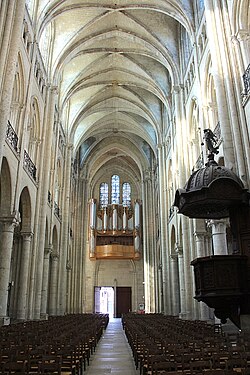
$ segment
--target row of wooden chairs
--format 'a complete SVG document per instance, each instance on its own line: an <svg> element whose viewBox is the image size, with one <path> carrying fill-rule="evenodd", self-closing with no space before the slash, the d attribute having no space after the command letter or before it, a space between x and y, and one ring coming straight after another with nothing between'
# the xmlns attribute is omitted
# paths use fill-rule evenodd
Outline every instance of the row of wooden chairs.
<svg viewBox="0 0 250 375"><path fill-rule="evenodd" d="M217 327L202 321L190 321L160 314L147 314L143 315L130 313L124 315L122 321L126 336L131 347L135 362L136 369L140 368L140 374L147 375L155 375L174 372L187 375L207 373L224 373L237 372L245 375L250 373L250 351L241 336L241 340L233 340L230 338Z"/></svg>
<svg viewBox="0 0 250 375"><path fill-rule="evenodd" d="M56 317L52 317L45 321L29 321L0 327L0 374L9 375L13 374L26 375L42 375L46 374L61 375L81 375L86 369L91 355L94 351L103 331L107 326L109 319L108 314L70 314L64 316Z"/></svg>

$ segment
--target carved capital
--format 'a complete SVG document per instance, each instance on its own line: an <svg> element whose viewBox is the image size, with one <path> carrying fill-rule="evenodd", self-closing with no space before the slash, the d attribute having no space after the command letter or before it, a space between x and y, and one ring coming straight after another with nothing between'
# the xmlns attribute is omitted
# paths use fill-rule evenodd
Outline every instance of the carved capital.
<svg viewBox="0 0 250 375"><path fill-rule="evenodd" d="M49 257L51 254L53 249L53 245L51 244L50 244L44 248L44 256L45 258L49 258Z"/></svg>
<svg viewBox="0 0 250 375"><path fill-rule="evenodd" d="M29 232L23 231L20 233L24 241L31 241L33 236L33 232Z"/></svg>
<svg viewBox="0 0 250 375"><path fill-rule="evenodd" d="M11 215L7 216L4 215L0 216L0 223L1 223L3 227L3 231L9 231L14 229L14 227L18 226L20 222L20 214L18 211L14 211Z"/></svg>
<svg viewBox="0 0 250 375"><path fill-rule="evenodd" d="M174 85L172 88L172 93L174 94L178 94L182 91L184 90L184 85L182 84L178 85Z"/></svg>
<svg viewBox="0 0 250 375"><path fill-rule="evenodd" d="M52 250L51 257L53 261L58 261L59 257L59 252L53 251Z"/></svg>

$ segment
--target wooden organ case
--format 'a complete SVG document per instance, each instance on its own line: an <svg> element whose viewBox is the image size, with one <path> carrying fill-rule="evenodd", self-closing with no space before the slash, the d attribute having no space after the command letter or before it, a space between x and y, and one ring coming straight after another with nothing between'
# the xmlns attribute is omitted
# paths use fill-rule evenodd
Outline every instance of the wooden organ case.
<svg viewBox="0 0 250 375"><path fill-rule="evenodd" d="M141 259L142 236L141 221L141 202L137 199L131 207L118 204L111 204L97 209L97 200L92 198L89 202L89 256L91 260L104 259Z"/></svg>

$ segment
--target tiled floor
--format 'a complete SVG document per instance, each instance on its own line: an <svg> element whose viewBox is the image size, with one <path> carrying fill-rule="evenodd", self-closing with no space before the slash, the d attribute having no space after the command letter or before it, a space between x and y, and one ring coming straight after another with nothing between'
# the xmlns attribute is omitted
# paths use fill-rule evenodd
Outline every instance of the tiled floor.
<svg viewBox="0 0 250 375"><path fill-rule="evenodd" d="M139 375L139 370L136 371L134 361L130 347L127 341L126 337L122 328L121 319L117 318L110 318L109 324L97 346L95 353L91 356L90 363L86 370L84 374L89 375L104 375L108 374L119 375Z"/></svg>

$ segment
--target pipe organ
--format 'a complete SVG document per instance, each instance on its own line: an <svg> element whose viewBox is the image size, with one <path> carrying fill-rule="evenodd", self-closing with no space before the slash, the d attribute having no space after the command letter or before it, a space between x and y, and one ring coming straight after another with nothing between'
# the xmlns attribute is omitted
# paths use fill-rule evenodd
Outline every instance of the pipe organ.
<svg viewBox="0 0 250 375"><path fill-rule="evenodd" d="M89 204L89 253L90 259L106 259L141 259L142 238L141 217L141 203L139 200L135 200L134 205L129 207L118 204L110 204L104 207L97 207L97 199L90 199Z"/></svg>

